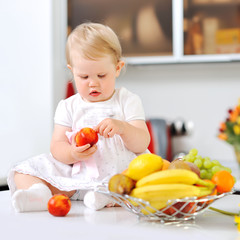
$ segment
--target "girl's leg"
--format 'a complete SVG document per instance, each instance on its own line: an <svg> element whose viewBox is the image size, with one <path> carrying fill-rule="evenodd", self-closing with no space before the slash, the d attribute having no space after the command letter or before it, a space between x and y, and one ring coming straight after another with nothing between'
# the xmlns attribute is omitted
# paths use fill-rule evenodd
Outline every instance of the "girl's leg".
<svg viewBox="0 0 240 240"><path fill-rule="evenodd" d="M15 183L17 187L17 189L27 189L31 187L32 185L40 183L44 184L51 190L52 194L52 195L57 194L64 194L68 196L70 198L76 192L75 190L71 191L61 191L48 183L42 179L29 175L24 174L16 172L14 177Z"/></svg>
<svg viewBox="0 0 240 240"><path fill-rule="evenodd" d="M15 209L17 212L36 211L40 211L47 210L47 205L48 201L52 196L54 194L64 194L70 197L76 192L74 191L67 192L65 191L61 191L58 189L52 186L45 181L36 177L29 175L19 173L15 173L14 179L18 190L13 194L12 199L13 205Z"/></svg>

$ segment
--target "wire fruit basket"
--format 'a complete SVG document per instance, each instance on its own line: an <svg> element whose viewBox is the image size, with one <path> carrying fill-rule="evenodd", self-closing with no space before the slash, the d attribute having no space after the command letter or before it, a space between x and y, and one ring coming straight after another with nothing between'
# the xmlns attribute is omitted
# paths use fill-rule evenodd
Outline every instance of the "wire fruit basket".
<svg viewBox="0 0 240 240"><path fill-rule="evenodd" d="M217 200L222 198L233 193L234 192L229 192L218 195L210 195L202 198L192 197L170 200L168 201L167 206L159 210L151 206L150 203L141 199L132 197L128 195L122 195L109 191L105 188L101 188L96 191L110 197L119 205L132 213L136 214L138 216L147 220L157 220L163 222L177 221L194 219L198 215L202 213L207 210L210 205Z"/></svg>

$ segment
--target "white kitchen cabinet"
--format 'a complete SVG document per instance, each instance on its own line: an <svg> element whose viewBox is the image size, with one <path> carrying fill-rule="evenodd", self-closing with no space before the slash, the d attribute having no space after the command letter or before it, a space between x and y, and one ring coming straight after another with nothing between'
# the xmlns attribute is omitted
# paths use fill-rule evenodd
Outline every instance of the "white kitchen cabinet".
<svg viewBox="0 0 240 240"><path fill-rule="evenodd" d="M93 0L86 1L82 0L68 0L68 28L69 32L79 24L86 21L101 22L106 24L113 28L115 32L119 35L125 57L129 64L187 63L192 62L217 62L240 61L240 1L226 0L153 0L146 1L142 0L123 1ZM226 34L225 39L219 40L219 36ZM225 40L232 34L233 41Z"/></svg>

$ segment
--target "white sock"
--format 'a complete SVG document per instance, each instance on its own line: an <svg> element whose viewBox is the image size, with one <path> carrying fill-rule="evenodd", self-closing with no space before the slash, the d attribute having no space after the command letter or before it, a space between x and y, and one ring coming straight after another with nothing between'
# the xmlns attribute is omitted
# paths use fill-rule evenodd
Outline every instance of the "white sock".
<svg viewBox="0 0 240 240"><path fill-rule="evenodd" d="M33 185L28 189L20 189L15 192L12 196L12 202L14 209L18 212L39 211L43 211L47 210L47 205L49 200L52 196L52 194L49 188L45 185L41 183L38 183Z"/></svg>
<svg viewBox="0 0 240 240"><path fill-rule="evenodd" d="M94 191L90 191L86 193L84 197L84 204L89 208L94 210L98 210L103 208L109 204L113 202L111 199L103 194Z"/></svg>

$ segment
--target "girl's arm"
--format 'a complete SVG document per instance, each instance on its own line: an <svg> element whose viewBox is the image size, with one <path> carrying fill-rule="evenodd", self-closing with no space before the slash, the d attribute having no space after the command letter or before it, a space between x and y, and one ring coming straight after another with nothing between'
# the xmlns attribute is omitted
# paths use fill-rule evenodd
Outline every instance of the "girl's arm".
<svg viewBox="0 0 240 240"><path fill-rule="evenodd" d="M61 125L55 124L53 133L51 143L50 149L52 154L55 159L66 164L72 164L81 161L87 160L91 155L95 153L97 149L97 147L95 144L91 148L89 143L83 146L77 147L73 136L72 140L73 138L72 144L70 144L66 135L65 136L66 131L72 131L72 129Z"/></svg>
<svg viewBox="0 0 240 240"><path fill-rule="evenodd" d="M150 135L146 124L144 120L136 120L128 122L127 122L109 118L105 119L101 122L95 127L95 130L99 132L99 134L105 137L105 138L112 137L116 134L120 135L126 147L131 151L135 153L141 153L145 151L148 147L150 142Z"/></svg>
<svg viewBox="0 0 240 240"><path fill-rule="evenodd" d="M124 142L126 147L130 150L135 153L141 153L147 150L148 147L150 142L150 135L146 124L145 121L141 120L134 120L136 121L124 122L123 123L124 126L122 134L120 134L121 137Z"/></svg>

